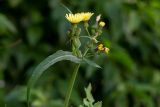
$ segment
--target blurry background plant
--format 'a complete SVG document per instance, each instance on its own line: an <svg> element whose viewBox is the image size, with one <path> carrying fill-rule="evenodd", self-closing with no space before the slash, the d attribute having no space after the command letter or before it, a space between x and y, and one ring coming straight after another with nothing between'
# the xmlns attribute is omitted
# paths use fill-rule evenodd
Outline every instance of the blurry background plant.
<svg viewBox="0 0 160 107"><path fill-rule="evenodd" d="M7 104L7 107L25 107L26 103L25 92L27 79L34 67L47 56L60 49L66 50L71 49L67 43L67 38L66 33L69 24L64 17L67 12L59 3L60 1L75 12L82 11L93 11L97 16L100 12L103 16L102 18L106 23L105 30L100 38L106 46L110 47L110 54L106 59L106 55L101 54L93 59L104 69L98 69L88 66L83 65L80 70L76 86L75 87L71 99L72 104L76 106L82 104L82 100L85 96L83 89L90 82L92 83L93 95L96 101L102 101L104 107L160 107L160 49L160 1L158 0L89 0L84 0L79 2L78 0L40 0L42 1L34 0L0 0L0 107ZM63 61L63 63L58 63L52 68L48 69L48 71L38 83L34 89L32 99L32 106L39 107L45 106L50 107L62 107L62 102L65 96L66 85L74 65Z"/></svg>

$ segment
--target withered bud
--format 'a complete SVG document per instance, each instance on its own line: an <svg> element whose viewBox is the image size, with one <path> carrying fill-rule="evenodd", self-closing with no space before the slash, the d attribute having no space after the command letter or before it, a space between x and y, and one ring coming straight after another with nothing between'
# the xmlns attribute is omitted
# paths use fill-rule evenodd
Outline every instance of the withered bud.
<svg viewBox="0 0 160 107"><path fill-rule="evenodd" d="M96 22L98 23L99 22L101 18L101 14L96 17Z"/></svg>

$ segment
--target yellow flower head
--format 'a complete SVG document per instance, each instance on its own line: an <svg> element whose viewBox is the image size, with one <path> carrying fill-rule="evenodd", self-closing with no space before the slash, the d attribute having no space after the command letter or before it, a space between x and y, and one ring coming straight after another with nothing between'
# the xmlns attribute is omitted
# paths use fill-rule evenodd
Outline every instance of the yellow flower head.
<svg viewBox="0 0 160 107"><path fill-rule="evenodd" d="M104 49L104 45L103 44L99 44L97 47L98 50L103 51Z"/></svg>
<svg viewBox="0 0 160 107"><path fill-rule="evenodd" d="M99 24L100 27L104 27L105 26L105 22L101 21Z"/></svg>
<svg viewBox="0 0 160 107"><path fill-rule="evenodd" d="M83 12L81 13L79 14L81 14L83 18L82 21L88 21L94 13L88 12L84 12L86 13Z"/></svg>
<svg viewBox="0 0 160 107"><path fill-rule="evenodd" d="M65 16L69 22L76 24L77 23L81 22L83 18L81 14L79 13L74 14L70 13L69 14L65 14L67 15Z"/></svg>
<svg viewBox="0 0 160 107"><path fill-rule="evenodd" d="M99 51L104 52L108 54L108 53L110 49L106 47L102 44L99 44L97 47L97 48Z"/></svg>

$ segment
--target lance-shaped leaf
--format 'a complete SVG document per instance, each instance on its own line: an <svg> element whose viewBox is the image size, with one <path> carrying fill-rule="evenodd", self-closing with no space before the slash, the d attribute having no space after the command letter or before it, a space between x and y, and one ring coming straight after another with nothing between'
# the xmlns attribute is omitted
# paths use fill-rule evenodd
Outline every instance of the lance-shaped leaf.
<svg viewBox="0 0 160 107"><path fill-rule="evenodd" d="M29 103L30 91L33 86L38 79L44 72L44 71L57 62L64 60L68 60L76 63L80 63L81 61L82 60L73 55L71 54L73 53L65 51L59 50L61 51L58 51L55 53L49 56L38 65L33 72L33 73L30 78L28 83L27 90L27 101L29 105Z"/></svg>
<svg viewBox="0 0 160 107"><path fill-rule="evenodd" d="M98 68L101 68L99 65L92 61L88 59L84 58L84 60L83 58L84 62L91 66Z"/></svg>

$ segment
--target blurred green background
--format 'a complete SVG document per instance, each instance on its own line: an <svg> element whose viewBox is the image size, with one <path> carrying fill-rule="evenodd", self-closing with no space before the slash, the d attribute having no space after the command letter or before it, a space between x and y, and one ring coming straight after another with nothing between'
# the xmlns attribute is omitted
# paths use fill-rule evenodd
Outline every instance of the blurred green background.
<svg viewBox="0 0 160 107"><path fill-rule="evenodd" d="M95 20L96 15L102 14L102 18L106 23L101 39L106 46L110 47L110 51L109 55L97 55L94 59L97 64L101 65L102 69L98 69L88 66L83 65L80 70L72 96L71 101L73 107L78 107L78 105L82 103L82 98L85 97L84 89L90 82L93 87L93 95L96 101L103 100L103 107L160 107L160 0L80 0L34 0L0 0L0 107L22 107L26 107L26 85L29 77L34 69L44 58L60 49L65 50L69 50L70 46L67 42L66 30L71 26L64 17L68 11L60 5L60 2L64 4L74 12L90 11L95 13L91 20ZM71 76L74 64L67 61L55 64L57 65L50 68L40 79L32 91L31 103L33 107L62 107L67 87L67 82Z"/></svg>

